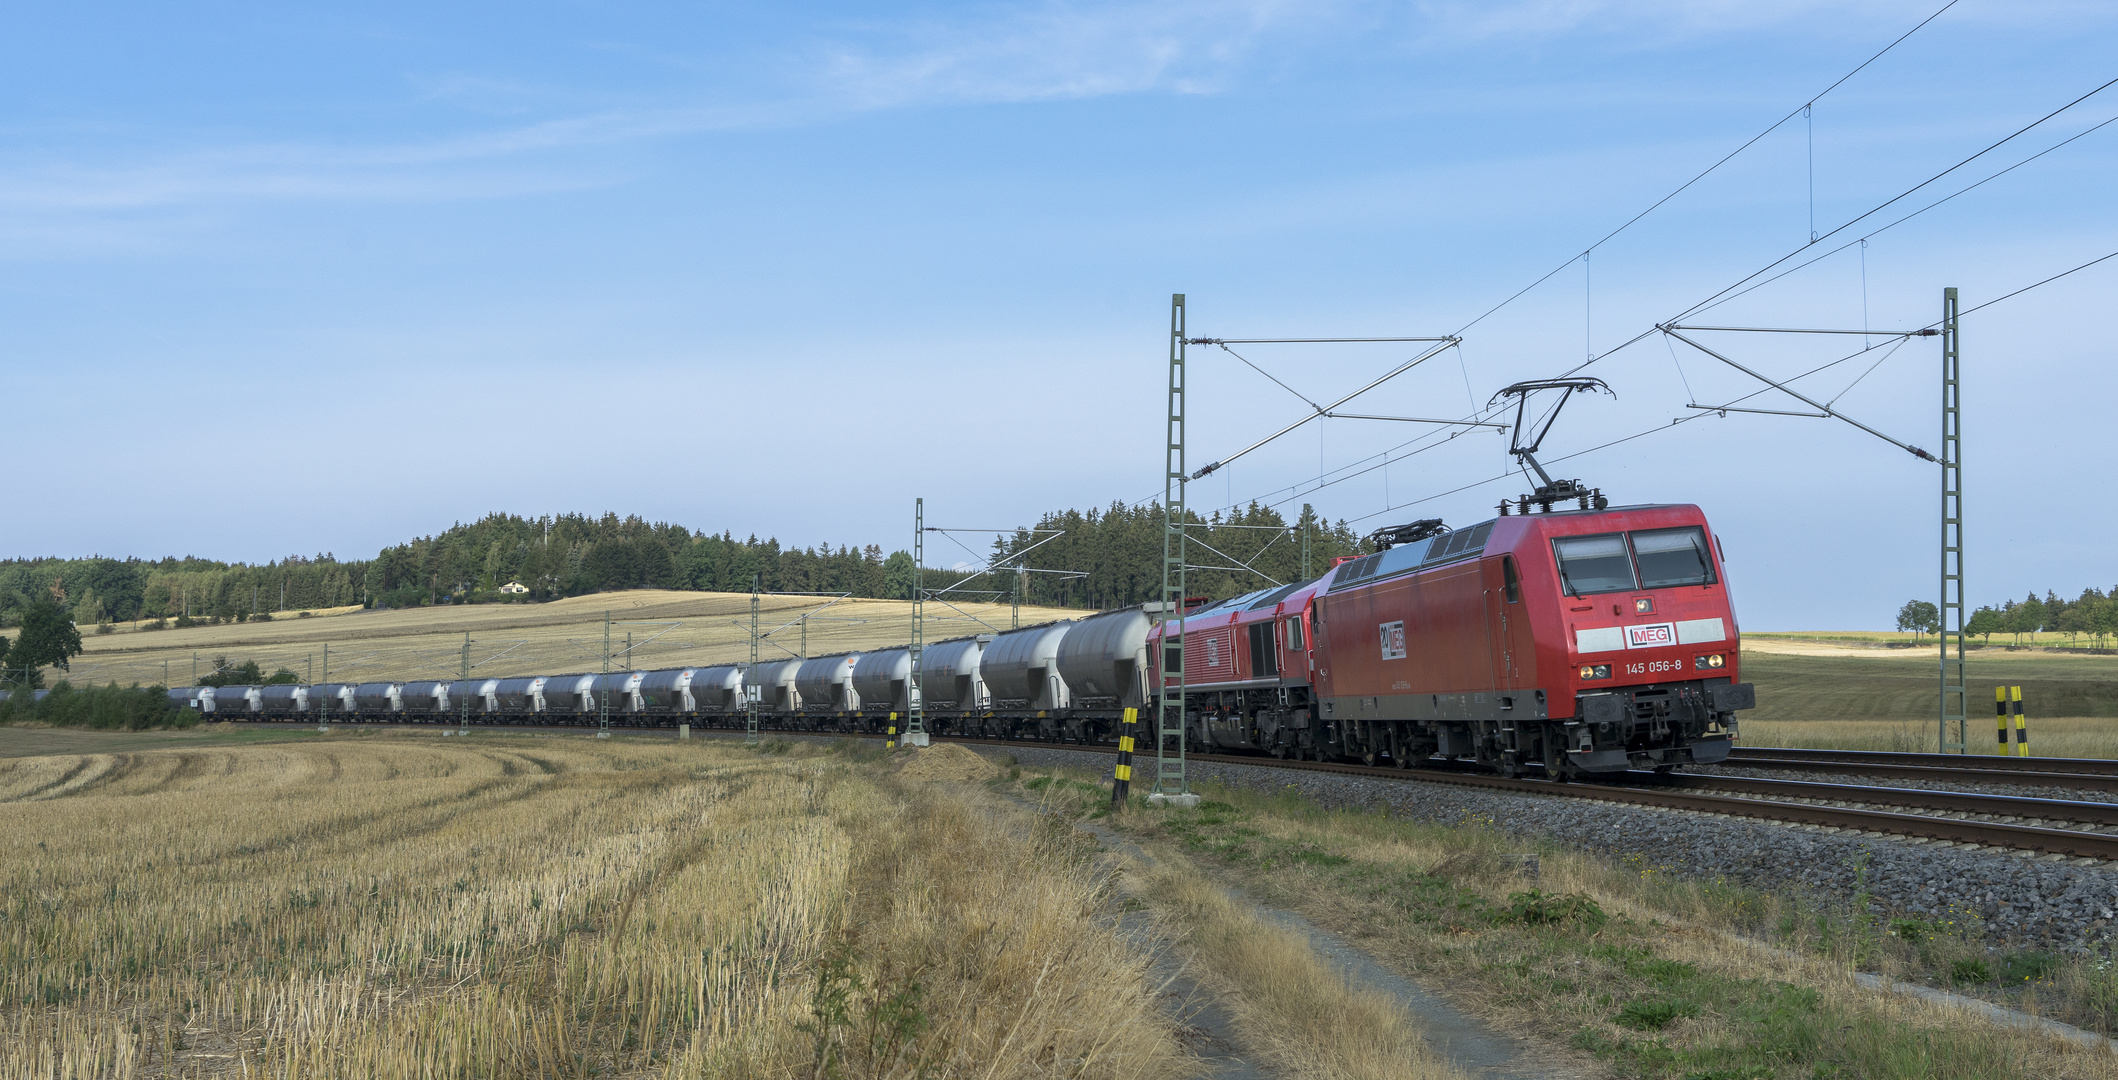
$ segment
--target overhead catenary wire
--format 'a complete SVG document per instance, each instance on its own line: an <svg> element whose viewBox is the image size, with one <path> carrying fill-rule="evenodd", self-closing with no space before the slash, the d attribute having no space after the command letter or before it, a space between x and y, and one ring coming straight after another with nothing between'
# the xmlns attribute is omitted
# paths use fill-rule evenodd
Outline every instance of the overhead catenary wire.
<svg viewBox="0 0 2118 1080"><path fill-rule="evenodd" d="M1573 256L1468 322L1456 332L1457 337L1538 287L1597 248L1602 246L1666 204L1799 115L1956 5L1961 0L1949 0L1945 4L1822 90L1739 146L1590 245L1582 253Z"/></svg>
<svg viewBox="0 0 2118 1080"><path fill-rule="evenodd" d="M2118 78L2113 78L1982 148L1976 152L1836 227L1819 240L1836 235L1961 169L2070 110L2118 83ZM1784 255L1728 287L1693 305L1665 322L1675 322L1717 303L1724 297L1807 250L1810 245L1806 244Z"/></svg>
<svg viewBox="0 0 2118 1080"><path fill-rule="evenodd" d="M1692 315L1732 301L1798 271L1856 246L1862 248L1863 317L1865 326L1867 315L1865 249L1869 241L1893 228L1928 212L2118 121L2118 114L1939 199L1856 238L1745 287L1734 293L1694 309Z"/></svg>
<svg viewBox="0 0 2118 1080"><path fill-rule="evenodd" d="M1827 233L1817 235L1812 224L1811 236L1803 246L1777 259L1734 284L1702 300L1670 319L1671 323L1749 292L1769 282L1859 243L1864 246L1866 240L2041 158L2113 122L2118 122L2117 116L2076 134L1929 204L1875 229L1856 239L1805 261L1776 275L1772 271L1820 241L1839 234L1975 162L2014 140L2072 109L2118 82L2118 78L2101 85L2050 112L1875 207L1848 220ZM1460 337L1466 331L1482 322L1556 275L1578 258L1586 262L1596 248L1607 243L1668 202L1674 199L1796 116L1811 113L1815 103L1955 6L1957 0L1949 1L1814 96L1675 189L1586 248L1467 322L1455 334ZM1320 469L1312 487L1307 481L1279 489L1293 493L1289 498L1272 501L1269 505L1281 505L1346 480L1384 467L1437 445L1444 445L1461 432L1432 432L1362 460L1375 463L1363 469L1353 469L1352 466L1334 470ZM1660 331L1660 326L1644 329L1622 343L1599 354L1592 352L1582 363L1569 370L1567 374L1574 373L1635 344ZM2118 256L2118 253L2093 260L2008 295L2011 297ZM1427 440L1438 440L1402 454L1394 452ZM1692 392L1680 362L1677 366L1688 395ZM1486 411L1473 408L1467 416L1483 418ZM1862 286L1864 286L1864 325L1867 320L1865 315L1865 264ZM1856 384L1875 369L1873 367L1854 381ZM1604 444L1604 448L1639 436ZM1766 281L1757 280L1761 275L1772 274ZM1585 298L1587 297L1587 277L1585 268ZM1397 504L1396 509L1416 503ZM1585 314L1585 331L1588 329L1588 315ZM1989 306L1997 299L1979 307ZM1366 515L1360 521L1376 515ZM1681 418L1679 422L1693 418ZM1663 430L1660 426L1651 430ZM1231 507L1237 504L1231 499ZM1493 479L1504 478L1508 474ZM1568 458L1580 455L1567 455Z"/></svg>
<svg viewBox="0 0 2118 1080"><path fill-rule="evenodd" d="M1958 318L2009 300L2097 265L2118 258L2118 249L1960 312ZM1673 417L1668 425L1657 425L1632 434L1552 459L1551 463L1562 462L1611 448L1715 414L1715 410L1709 409L1690 416ZM1396 505L1349 520L1359 522L1507 479L1514 474L1510 471ZM1853 354L1830 362L1786 380L1791 383L1884 346L1871 345ZM1773 387L1765 387L1727 402L1728 406L1770 392ZM1907 340L1910 334L1893 335Z"/></svg>
<svg viewBox="0 0 2118 1080"><path fill-rule="evenodd" d="M1585 263L1585 338L1590 330L1586 263L1596 249L1606 244L1722 167L1797 116L1804 115L1818 102L1955 6L1961 0L1949 0L1925 18L1783 116L1711 164L1574 255L1463 324L1452 336L1457 338L1551 279L1578 260ZM1566 373L1572 374L1655 333L1649 328L1600 355L1591 351L1582 364ZM1472 397L1473 407L1465 419L1486 419L1492 411L1476 407L1475 393ZM1433 432L1421 438L1442 437L1445 442L1461 432ZM1320 467L1317 479L1321 481L1337 470L1325 470ZM1320 483L1307 491L1321 490L1330 483ZM1153 495L1134 502L1138 505L1153 500ZM1302 486L1298 484L1279 490L1297 491ZM1464 378L1469 392L1467 368L1465 364ZM1374 471L1372 466L1353 475ZM1458 361L1463 364L1461 350ZM1815 239L1812 225L1812 244Z"/></svg>

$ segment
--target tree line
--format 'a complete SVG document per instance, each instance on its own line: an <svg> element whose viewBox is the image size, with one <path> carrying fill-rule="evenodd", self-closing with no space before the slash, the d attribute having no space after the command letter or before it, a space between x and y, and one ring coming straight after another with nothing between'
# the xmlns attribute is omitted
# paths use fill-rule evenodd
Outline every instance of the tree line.
<svg viewBox="0 0 2118 1080"><path fill-rule="evenodd" d="M2041 600L2032 590L2023 600L1977 607L1965 624L1965 633L1990 643L1994 634L2007 635L2014 644L2022 644L2024 636L2036 644L2040 633L2065 635L2070 644L2078 644L2085 635L2099 649L2107 638L2118 638L2118 586L2108 593L2089 586L2074 600L2065 600L2049 589ZM1907 603L1899 612L1896 629L1918 633L1936 633L1941 625L1938 607L1932 602L1915 600Z"/></svg>
<svg viewBox="0 0 2118 1080"><path fill-rule="evenodd" d="M288 613L353 606L392 608L454 603L535 601L633 587L746 593L755 579L768 591L839 593L870 598L910 598L917 575L912 553L875 544L803 547L612 514L529 517L498 513L381 550L374 559L341 560L329 552L252 564L198 558L40 558L0 560L0 627L19 625L32 606L56 605L74 625L108 632L116 622L144 623L146 628L270 618ZM1098 609L1158 600L1163 567L1161 506L1113 504L1105 509L1056 511L1001 537L928 536L924 587L954 596L1005 601L1021 587L1025 604ZM1308 529L1311 573L1321 574L1335 558L1368 550L1345 522L1329 526L1306 505L1294 522L1255 504L1231 515L1191 516L1188 594L1216 599L1301 576L1301 529ZM1019 561L1025 572L981 572L989 563Z"/></svg>

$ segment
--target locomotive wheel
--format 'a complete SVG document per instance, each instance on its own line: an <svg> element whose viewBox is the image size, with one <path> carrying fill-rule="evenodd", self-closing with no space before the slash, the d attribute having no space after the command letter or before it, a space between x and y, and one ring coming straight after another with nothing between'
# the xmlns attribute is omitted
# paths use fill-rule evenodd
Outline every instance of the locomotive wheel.
<svg viewBox="0 0 2118 1080"><path fill-rule="evenodd" d="M1362 753L1361 760L1362 764L1366 766L1373 767L1378 764L1378 756L1373 750Z"/></svg>
<svg viewBox="0 0 2118 1080"><path fill-rule="evenodd" d="M1280 760L1286 760L1287 752L1285 747L1277 745L1271 748L1271 753L1274 758Z"/></svg>

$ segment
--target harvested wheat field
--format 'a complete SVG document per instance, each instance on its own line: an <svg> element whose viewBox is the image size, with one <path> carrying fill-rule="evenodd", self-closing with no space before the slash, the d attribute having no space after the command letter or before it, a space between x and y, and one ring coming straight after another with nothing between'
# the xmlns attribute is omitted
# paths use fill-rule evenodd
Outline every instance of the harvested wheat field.
<svg viewBox="0 0 2118 1080"><path fill-rule="evenodd" d="M1047 825L969 785L902 781L873 752L704 743L613 744L588 738L484 735L462 740L379 734L323 742L0 759L9 824L0 842L0 1077L985 1076L1175 1077L1193 1072L1174 1025L1158 1011L1142 940L1114 929L1107 879L1071 827Z"/></svg>
<svg viewBox="0 0 2118 1080"><path fill-rule="evenodd" d="M455 678L461 670L463 636L470 634L477 675L488 677L601 670L605 612L614 620L610 649L622 654L630 633L634 652L614 658L612 667L659 668L749 660L750 594L636 590L595 594L539 604L464 605L377 611L351 609L304 618L284 611L270 621L147 631L121 627L109 635L83 634L84 653L73 660L71 677L76 684L190 685L195 657L202 675L219 655L236 665L254 659L266 673L283 666L305 682L323 681L326 644L331 681ZM901 645L909 639L911 606L907 601L764 596L760 630L769 634L762 655L767 659L809 655ZM924 638L931 641L1010 628L1015 614L1007 604L929 601ZM1023 625L1088 615L1082 610L1024 607L1019 614ZM805 640L801 619L808 614Z"/></svg>

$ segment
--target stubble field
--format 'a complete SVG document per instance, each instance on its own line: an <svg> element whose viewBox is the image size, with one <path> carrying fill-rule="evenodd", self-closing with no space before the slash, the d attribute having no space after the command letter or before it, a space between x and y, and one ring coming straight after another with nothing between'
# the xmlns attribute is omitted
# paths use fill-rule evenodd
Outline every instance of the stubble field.
<svg viewBox="0 0 2118 1080"><path fill-rule="evenodd" d="M1105 921L1108 885L1073 832L979 799L977 789L918 781L993 768L956 747L917 770L894 769L858 751L752 750L721 743L489 735L467 740L368 734L262 745L0 759L0 796L10 820L0 843L0 1076L663 1076L920 1075L1166 1077L1189 1072L1175 1028L1156 1010L1146 948Z"/></svg>
<svg viewBox="0 0 2118 1080"><path fill-rule="evenodd" d="M266 674L283 665L305 682L323 681L326 644L331 681L451 678L461 672L463 636L470 634L476 674L487 677L600 670L606 611L613 621L611 649L621 654L631 634L633 668L654 668L749 660L750 598L747 594L636 590L597 594L538 604L463 605L380 611L349 610L302 619L289 612L264 622L145 631L124 627L109 635L83 634L84 654L74 659L71 678L78 684L191 685L194 660L206 675L217 655L237 664L255 659ZM904 601L767 596L761 601L761 632L770 633L760 655L768 660L802 651L801 615L808 614L807 655L900 645L909 639L911 605ZM928 642L1010 627L1013 612L1007 604L928 602L925 635ZM1023 625L1088 614L1079 610L1024 607ZM612 667L628 666L621 655Z"/></svg>

